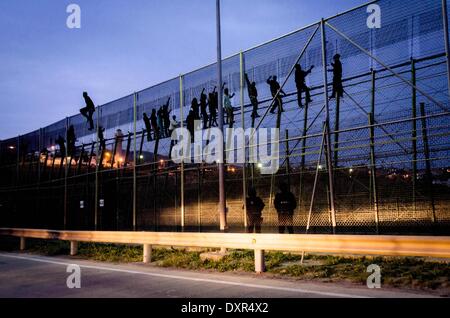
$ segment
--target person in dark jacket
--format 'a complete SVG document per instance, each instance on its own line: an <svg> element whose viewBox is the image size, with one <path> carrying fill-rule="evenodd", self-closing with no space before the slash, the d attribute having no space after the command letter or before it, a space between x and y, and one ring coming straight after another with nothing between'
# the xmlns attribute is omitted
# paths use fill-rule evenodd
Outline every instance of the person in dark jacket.
<svg viewBox="0 0 450 318"><path fill-rule="evenodd" d="M209 113L210 113L209 120L209 128L218 126L217 119L217 114L218 106L216 102L216 91L217 87L214 87L214 88L213 92L209 93L208 97Z"/></svg>
<svg viewBox="0 0 450 318"><path fill-rule="evenodd" d="M248 225L247 229L247 233L261 233L261 225L263 220L262 216L262 212L265 206L261 198L257 196L256 190L253 188L248 189L248 196L246 199L246 205Z"/></svg>
<svg viewBox="0 0 450 318"><path fill-rule="evenodd" d="M160 132L158 126L158 121L157 114L155 109L152 109L152 112L150 118L151 125L154 133L154 139L159 139L160 137Z"/></svg>
<svg viewBox="0 0 450 318"><path fill-rule="evenodd" d="M67 138L68 150L68 154L70 157L74 157L75 156L76 148L75 146L76 140L75 130L73 125L70 125L70 126L67 132Z"/></svg>
<svg viewBox="0 0 450 318"><path fill-rule="evenodd" d="M306 84L306 77L311 73L314 66L310 66L312 67L307 71L304 71L301 66L300 64L296 64L295 69L295 78L296 86L297 90L298 104L300 108L303 108L302 99L302 93L305 92L306 96L306 100L305 102L307 107L311 102L312 102L310 93L310 89Z"/></svg>
<svg viewBox="0 0 450 318"><path fill-rule="evenodd" d="M259 104L258 99L258 93L257 89L256 84L255 82L250 82L250 81L247 74L245 74L245 78L247 86L249 98L253 107L252 114L252 118L257 118L261 116L258 113L258 108Z"/></svg>
<svg viewBox="0 0 450 318"><path fill-rule="evenodd" d="M275 196L274 205L276 210L278 214L279 228L279 233L284 234L286 227L290 235L294 233L293 222L293 217L295 208L296 210L297 204L296 199L294 195L290 192L288 184L282 183L279 188L280 188L280 192Z"/></svg>
<svg viewBox="0 0 450 318"><path fill-rule="evenodd" d="M276 98L270 112L274 114L276 109L278 108L278 112L284 112L283 105L282 97L285 97L287 94L282 90L280 85L277 80L277 76L272 76L268 78L267 83L270 87L271 94L273 98L277 97ZM280 92L279 94L277 93Z"/></svg>
<svg viewBox="0 0 450 318"><path fill-rule="evenodd" d="M336 97L342 98L343 96L344 91L342 82L343 70L342 64L340 60L341 56L337 54L333 57L334 63L331 63L333 69L328 71L333 73L333 92L331 98L338 98Z"/></svg>
<svg viewBox="0 0 450 318"><path fill-rule="evenodd" d="M95 106L91 98L89 97L87 92L83 92L83 97L85 101L86 105L84 108L80 109L80 113L86 118L90 126L89 129L90 131L94 129L93 115L95 111Z"/></svg>
<svg viewBox="0 0 450 318"><path fill-rule="evenodd" d="M163 117L164 133L166 137L170 137L169 133L170 121L170 115L172 111L173 110L169 110L170 102L171 98L169 97L167 102L163 107Z"/></svg>
<svg viewBox="0 0 450 318"><path fill-rule="evenodd" d="M207 112L208 102L208 97L205 93L205 88L203 88L200 99L200 106L201 114L203 121L203 129L207 129L208 127L209 117Z"/></svg>
<svg viewBox="0 0 450 318"><path fill-rule="evenodd" d="M143 113L143 120L146 128L147 136L147 141L150 142L152 141L151 130L152 132L152 127L150 119L147 114L148 113Z"/></svg>
<svg viewBox="0 0 450 318"><path fill-rule="evenodd" d="M104 128L101 126L99 126L98 129L98 138L100 145L101 149L104 151L106 151L106 141L104 137L105 128Z"/></svg>

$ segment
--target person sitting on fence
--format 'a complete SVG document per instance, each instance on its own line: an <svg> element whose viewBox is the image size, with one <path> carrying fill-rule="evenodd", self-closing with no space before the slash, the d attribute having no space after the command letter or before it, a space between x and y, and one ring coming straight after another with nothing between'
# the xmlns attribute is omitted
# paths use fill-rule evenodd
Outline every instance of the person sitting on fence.
<svg viewBox="0 0 450 318"><path fill-rule="evenodd" d="M210 115L209 120L209 128L218 126L217 119L217 106L218 108L216 101L216 91L217 87L214 87L214 88L213 92L209 93L208 99L209 111Z"/></svg>
<svg viewBox="0 0 450 318"><path fill-rule="evenodd" d="M83 97L85 101L86 105L84 108L80 109L80 112L82 116L86 117L87 120L89 124L89 131L92 131L94 128L93 115L95 111L95 106L91 98L89 97L87 92L83 92Z"/></svg>
<svg viewBox="0 0 450 318"><path fill-rule="evenodd" d="M152 141L151 130L152 132L152 126L150 120L150 119L146 113L143 113L143 119L146 129L147 136L147 140L148 142Z"/></svg>
<svg viewBox="0 0 450 318"><path fill-rule="evenodd" d="M340 60L341 56L337 54L333 57L334 63L331 63L333 69L328 71L333 73L333 91L331 96L330 99L337 98L337 97L342 98L344 92L342 80L343 72L343 68L342 64Z"/></svg>
<svg viewBox="0 0 450 318"><path fill-rule="evenodd" d="M284 97L288 95L282 90L280 85L277 80L277 76L272 76L268 78L267 83L270 87L271 94L274 99L275 97L275 100L272 107L270 113L274 114L276 109L278 108L278 113L284 112L283 108L283 104L282 97Z"/></svg>
<svg viewBox="0 0 450 318"><path fill-rule="evenodd" d="M150 118L151 125L154 133L154 139L159 139L160 137L160 132L158 126L158 121L157 114L155 109L152 109L152 112Z"/></svg>
<svg viewBox="0 0 450 318"><path fill-rule="evenodd" d="M233 107L231 103L231 99L235 96L234 92L231 96L229 93L229 89L227 87L224 91L223 104L224 109L227 115L226 121L227 122L225 123L230 125L230 128L232 128L234 123L234 111Z"/></svg>
<svg viewBox="0 0 450 318"><path fill-rule="evenodd" d="M247 233L261 233L261 225L263 221L262 212L265 206L261 198L257 196L256 190L253 188L248 189L248 196L246 199L247 221L248 223L247 229Z"/></svg>
<svg viewBox="0 0 450 318"><path fill-rule="evenodd" d="M205 93L205 88L203 88L200 99L200 106L201 114L203 121L203 129L207 129L208 127L209 117L207 112L208 102L208 98L206 94Z"/></svg>
<svg viewBox="0 0 450 318"><path fill-rule="evenodd" d="M258 92L256 87L256 83L254 82L251 83L249 79L247 74L245 74L245 78L247 86L249 98L253 107L252 114L252 118L256 118L260 117L258 113L258 108L259 104L258 99Z"/></svg>
<svg viewBox="0 0 450 318"><path fill-rule="evenodd" d="M280 234L284 234L286 227L290 235L294 233L293 223L293 219L294 211L297 207L297 203L294 195L291 193L288 185L284 183L281 183L279 189L280 187L280 192L275 196L274 205L278 213L279 231Z"/></svg>
<svg viewBox="0 0 450 318"><path fill-rule="evenodd" d="M300 108L303 108L302 99L302 93L305 92L306 96L306 106L308 106L312 101L310 94L310 89L306 84L306 77L311 73L314 66L311 66L309 70L308 71L304 71L301 66L300 64L296 64L295 67L295 78L296 86L297 90L298 104Z"/></svg>

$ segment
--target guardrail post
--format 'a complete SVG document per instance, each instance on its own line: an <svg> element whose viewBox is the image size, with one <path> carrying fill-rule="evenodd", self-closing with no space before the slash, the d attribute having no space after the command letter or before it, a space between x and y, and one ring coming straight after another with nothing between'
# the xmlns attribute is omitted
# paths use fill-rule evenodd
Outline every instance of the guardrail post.
<svg viewBox="0 0 450 318"><path fill-rule="evenodd" d="M260 250L256 249L258 250L254 250L255 262L255 272L257 273L261 273L265 272L265 261L264 257L265 253L264 250Z"/></svg>
<svg viewBox="0 0 450 318"><path fill-rule="evenodd" d="M143 262L146 263L151 263L152 247L150 244L144 244L143 247Z"/></svg>
<svg viewBox="0 0 450 318"><path fill-rule="evenodd" d="M26 238L24 237L20 237L20 251L24 251L26 248Z"/></svg>
<svg viewBox="0 0 450 318"><path fill-rule="evenodd" d="M76 241L70 241L70 256L74 256L78 254L78 242Z"/></svg>

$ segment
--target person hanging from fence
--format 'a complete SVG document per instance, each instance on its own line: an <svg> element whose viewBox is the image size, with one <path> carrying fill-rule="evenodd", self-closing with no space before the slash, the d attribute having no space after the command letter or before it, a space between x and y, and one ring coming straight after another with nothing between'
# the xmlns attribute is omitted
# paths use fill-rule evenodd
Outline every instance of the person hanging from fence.
<svg viewBox="0 0 450 318"><path fill-rule="evenodd" d="M257 118L261 116L258 113L258 108L259 104L258 99L258 92L256 86L256 82L250 82L250 81L247 74L245 74L245 79L246 81L249 98L253 108L252 113L252 118Z"/></svg>
<svg viewBox="0 0 450 318"><path fill-rule="evenodd" d="M225 88L224 92L223 101L223 106L225 111L227 115L226 122L226 124L229 124L230 128L232 128L234 123L235 123L234 118L234 110L232 105L231 100L235 95L234 92L231 96L228 88Z"/></svg>
<svg viewBox="0 0 450 318"><path fill-rule="evenodd" d="M208 103L210 116L209 119L209 128L218 126L217 119L217 112L216 95L216 91L217 87L214 87L214 89L208 96Z"/></svg>
<svg viewBox="0 0 450 318"><path fill-rule="evenodd" d="M160 137L160 132L158 126L158 121L157 114L155 109L152 109L152 112L150 118L151 125L154 133L154 139L159 139Z"/></svg>
<svg viewBox="0 0 450 318"><path fill-rule="evenodd" d="M94 128L93 115L95 112L95 106L91 98L89 97L87 92L83 92L83 97L85 101L86 105L84 108L80 109L80 111L81 115L85 117L87 120L89 125L89 129L87 130L92 131Z"/></svg>
<svg viewBox="0 0 450 318"><path fill-rule="evenodd" d="M171 137L173 133L180 125L181 124L177 121L177 117L174 115L173 114L171 121L170 119L169 132L169 137ZM176 141L172 141L173 144Z"/></svg>
<svg viewBox="0 0 450 318"><path fill-rule="evenodd" d="M192 143L194 141L195 125L195 120L196 120L194 111L191 109L186 119L187 129L189 131Z"/></svg>
<svg viewBox="0 0 450 318"><path fill-rule="evenodd" d="M152 141L152 137L151 135L152 129L152 125L150 121L150 119L147 114L148 113L143 113L143 119L145 127L145 130L147 134L147 141L150 142Z"/></svg>
<svg viewBox="0 0 450 318"><path fill-rule="evenodd" d="M302 97L303 92L305 92L306 97L305 98L305 103L307 107L312 101L310 93L310 89L306 84L306 78L312 71L314 67L312 65L308 71L304 71L301 66L300 64L296 64L295 67L295 79L297 91L298 104L300 108L303 108Z"/></svg>
<svg viewBox="0 0 450 318"><path fill-rule="evenodd" d="M73 125L70 125L67 132L67 138L68 152L68 156L72 157L72 159L75 155L75 147L76 139L75 130Z"/></svg>
<svg viewBox="0 0 450 318"><path fill-rule="evenodd" d="M194 119L196 120L200 120L200 106L197 98L193 98L191 104L191 109L193 113Z"/></svg>
<svg viewBox="0 0 450 318"><path fill-rule="evenodd" d="M342 64L340 60L341 56L337 54L333 57L334 63L330 63L333 68L333 69L327 71L332 72L333 72L333 91L331 96L330 99L337 98L337 97L342 98L344 92L342 80L343 72L343 68Z"/></svg>
<svg viewBox="0 0 450 318"><path fill-rule="evenodd" d="M248 196L246 199L246 209L248 226L247 227L247 233L261 233L261 227L263 220L262 216L262 212L265 206L261 198L257 196L256 190L252 186L248 191Z"/></svg>
<svg viewBox="0 0 450 318"><path fill-rule="evenodd" d="M158 131L161 139L165 137L164 126L164 113L163 106L161 106L157 112L157 121Z"/></svg>
<svg viewBox="0 0 450 318"><path fill-rule="evenodd" d="M100 149L103 149L101 150L106 151L106 141L104 137L105 128L101 126L99 126L98 129L98 138L100 145Z"/></svg>
<svg viewBox="0 0 450 318"><path fill-rule="evenodd" d="M166 137L170 137L169 129L170 125L170 114L172 111L173 110L169 110L169 107L171 98L169 97L167 102L166 103L163 107L163 119L164 129L164 133Z"/></svg>
<svg viewBox="0 0 450 318"><path fill-rule="evenodd" d="M288 95L282 90L280 85L277 80L277 76L270 76L267 81L267 83L270 87L271 94L274 99L275 97L275 100L272 107L270 113L274 114L276 109L278 108L278 113L284 112L283 105L282 97L284 97Z"/></svg>
<svg viewBox="0 0 450 318"><path fill-rule="evenodd" d="M63 160L66 156L66 147L65 143L66 141L63 137L59 135L57 139L56 140L57 145L58 143L60 155Z"/></svg>
<svg viewBox="0 0 450 318"><path fill-rule="evenodd" d="M280 192L276 194L274 202L275 209L277 210L279 226L279 233L284 234L286 227L290 235L294 233L293 223L293 219L294 211L297 206L297 202L295 197L290 190L288 185L285 183L281 183L279 187Z"/></svg>
<svg viewBox="0 0 450 318"><path fill-rule="evenodd" d="M208 98L206 94L205 93L205 88L203 88L200 99L200 105L201 115L203 122L203 129L207 129L208 127L209 117L207 112L208 102Z"/></svg>

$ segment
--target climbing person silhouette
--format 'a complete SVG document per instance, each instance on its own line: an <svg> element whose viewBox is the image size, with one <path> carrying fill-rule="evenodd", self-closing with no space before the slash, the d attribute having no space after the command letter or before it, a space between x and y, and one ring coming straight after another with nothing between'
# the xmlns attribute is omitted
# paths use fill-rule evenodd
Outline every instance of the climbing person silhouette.
<svg viewBox="0 0 450 318"><path fill-rule="evenodd" d="M191 109L193 113L194 118L195 120L199 120L200 118L200 112L199 110L200 106L198 102L197 98L193 98L192 102L191 103Z"/></svg>
<svg viewBox="0 0 450 318"><path fill-rule="evenodd" d="M209 123L209 128L218 126L217 119L217 109L218 107L216 101L216 91L217 87L214 87L214 88L213 92L209 93L208 98L209 114L210 112Z"/></svg>
<svg viewBox="0 0 450 318"><path fill-rule="evenodd" d="M312 71L314 67L312 65L308 71L304 71L301 66L300 64L296 64L295 67L295 79L297 91L298 104L300 108L303 108L302 99L302 93L305 92L306 96L306 102L305 100L306 105L309 105L312 101L310 93L310 89L306 84L306 78Z"/></svg>
<svg viewBox="0 0 450 318"><path fill-rule="evenodd" d="M152 126L150 120L150 119L147 114L148 113L143 113L143 119L145 127L145 129L147 133L147 141L150 142L152 141L151 130L152 132Z"/></svg>
<svg viewBox="0 0 450 318"><path fill-rule="evenodd" d="M158 126L158 121L157 114L155 109L152 109L152 112L150 118L151 125L154 133L154 139L159 139L160 137L160 132Z"/></svg>
<svg viewBox="0 0 450 318"><path fill-rule="evenodd" d="M258 108L259 104L258 99L258 92L256 87L256 83L254 82L251 83L249 79L247 74L245 74L245 78L247 86L249 98L253 107L252 114L252 118L257 118L261 116L258 113Z"/></svg>
<svg viewBox="0 0 450 318"><path fill-rule="evenodd" d="M56 140L57 145L58 143L61 158L65 158L66 156L66 149L65 140L60 134Z"/></svg>
<svg viewBox="0 0 450 318"><path fill-rule="evenodd" d="M283 105L282 97L284 97L288 95L282 90L280 85L277 80L277 76L272 76L268 78L267 83L270 87L271 94L274 99L275 97L275 100L270 112L274 114L276 109L278 108L279 113L284 112Z"/></svg>
<svg viewBox="0 0 450 318"><path fill-rule="evenodd" d="M67 138L68 152L68 156L73 157L75 156L75 145L76 141L75 130L73 125L70 125L67 132Z"/></svg>
<svg viewBox="0 0 450 318"><path fill-rule="evenodd" d="M223 105L224 109L226 112L227 116L226 120L226 124L230 124L230 128L232 128L234 123L234 110L232 105L231 100L235 95L234 92L231 96L229 93L229 89L227 88L225 88L224 92L223 101Z"/></svg>
<svg viewBox="0 0 450 318"><path fill-rule="evenodd" d="M98 129L98 138L100 145L100 150L101 148L104 152L106 149L106 142L104 136L105 128L104 128L101 126L99 126Z"/></svg>
<svg viewBox="0 0 450 318"><path fill-rule="evenodd" d="M205 93L205 89L204 87L201 93L200 102L200 104L201 116L203 120L203 129L207 129L208 127L209 117L207 112L208 102L208 98L206 94Z"/></svg>
<svg viewBox="0 0 450 318"><path fill-rule="evenodd" d="M248 196L246 199L246 205L248 225L247 228L247 233L261 233L261 225L263 221L262 212L265 206L261 198L257 196L256 190L253 188L248 189Z"/></svg>
<svg viewBox="0 0 450 318"><path fill-rule="evenodd" d="M297 203L294 195L290 192L289 187L286 183L281 183L279 187L280 192L276 194L274 202L275 209L276 209L278 214L279 228L279 233L283 235L287 227L289 234L294 234L293 223L293 219L294 211L297 207Z"/></svg>
<svg viewBox="0 0 450 318"><path fill-rule="evenodd" d="M158 111L157 114L157 121L158 131L161 138L163 138L165 137L164 124L164 113L163 106L161 106Z"/></svg>
<svg viewBox="0 0 450 318"><path fill-rule="evenodd" d="M186 119L187 129L189 131L192 143L194 141L195 125L195 112L191 109Z"/></svg>
<svg viewBox="0 0 450 318"><path fill-rule="evenodd" d="M327 71L332 72L333 72L333 91L331 96L330 99L337 98L337 97L342 98L343 96L344 91L342 82L343 70L342 64L340 60L341 56L337 54L333 57L334 63L330 63L333 68L333 69Z"/></svg>
<svg viewBox="0 0 450 318"><path fill-rule="evenodd" d="M87 130L92 131L94 128L93 115L95 111L95 106L91 98L89 97L87 92L83 92L83 97L85 101L86 105L84 108L80 109L80 111L81 115L85 117L87 120L89 124L89 129Z"/></svg>
<svg viewBox="0 0 450 318"><path fill-rule="evenodd" d="M170 114L172 111L173 110L169 110L169 108L171 97L169 97L167 102L166 103L163 107L163 118L164 132L166 137L170 137L170 131L169 133L170 123Z"/></svg>

